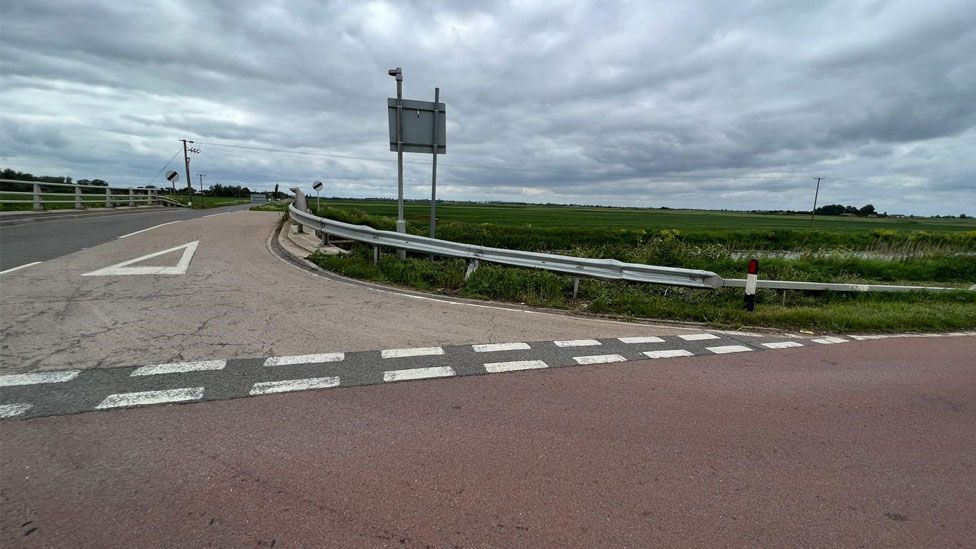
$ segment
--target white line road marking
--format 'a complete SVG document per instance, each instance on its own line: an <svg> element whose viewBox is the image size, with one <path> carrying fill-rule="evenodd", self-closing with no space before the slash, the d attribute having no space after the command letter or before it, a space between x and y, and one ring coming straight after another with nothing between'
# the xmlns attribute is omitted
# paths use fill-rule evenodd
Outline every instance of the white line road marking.
<svg viewBox="0 0 976 549"><path fill-rule="evenodd" d="M618 354L611 354L607 355L594 355L574 357L573 358L579 365L600 364L622 362L628 361L626 358Z"/></svg>
<svg viewBox="0 0 976 549"><path fill-rule="evenodd" d="M573 340L553 341L554 344L560 347L571 347L594 346L598 346L602 344L594 339L581 339L579 340Z"/></svg>
<svg viewBox="0 0 976 549"><path fill-rule="evenodd" d="M426 368L421 368L398 370L384 371L384 382L391 382L431 378L446 377L450 377L456 375L455 371L450 367L430 367Z"/></svg>
<svg viewBox="0 0 976 549"><path fill-rule="evenodd" d="M392 349L382 350L381 353L382 358L386 359L391 358L398 358L420 356L443 355L445 351L440 347L428 347L426 348L414 348Z"/></svg>
<svg viewBox="0 0 976 549"><path fill-rule="evenodd" d="M672 350L664 350L643 352L644 355L653 359L683 357L694 356L693 352L681 349L674 349Z"/></svg>
<svg viewBox="0 0 976 549"><path fill-rule="evenodd" d="M812 341L820 344L830 344L845 343L849 340L837 337L829 336L827 337L815 339L812 339Z"/></svg>
<svg viewBox="0 0 976 549"><path fill-rule="evenodd" d="M81 276L111 276L134 275L178 275L185 274L200 241L194 241L189 243L133 259L91 272L82 274ZM183 254L176 266L165 267L159 266L147 266L129 267L129 265L176 251L180 249L185 249Z"/></svg>
<svg viewBox="0 0 976 549"><path fill-rule="evenodd" d="M35 261L37 262L32 262L15 267L2 271L0 271L0 275L5 274L19 270L28 267L42 263L39 261Z"/></svg>
<svg viewBox="0 0 976 549"><path fill-rule="evenodd" d="M497 373L524 370L547 368L548 366L544 361L538 360L528 360L524 361L518 361L487 363L483 365L488 373Z"/></svg>
<svg viewBox="0 0 976 549"><path fill-rule="evenodd" d="M742 345L728 345L726 346L706 347L707 350L712 352L716 354L723 354L754 351L749 347Z"/></svg>
<svg viewBox="0 0 976 549"><path fill-rule="evenodd" d="M0 418L6 418L21 415L33 407L33 405L28 403L16 403L14 404L8 404L0 405Z"/></svg>
<svg viewBox="0 0 976 549"><path fill-rule="evenodd" d="M336 387L341 383L339 377L321 377L319 378L314 378L287 380L255 383L250 390L250 395L258 395L287 392Z"/></svg>
<svg viewBox="0 0 976 549"><path fill-rule="evenodd" d="M263 364L267 367L289 365L322 363L335 362L339 362L344 360L345 354L341 352L330 353L303 355L272 357L268 358Z"/></svg>
<svg viewBox="0 0 976 549"><path fill-rule="evenodd" d="M80 370L37 372L33 373L17 374L0 375L0 387L38 384L53 383L62 383L73 379L79 375Z"/></svg>
<svg viewBox="0 0 976 549"><path fill-rule="evenodd" d="M105 398L95 409L104 409L166 403L194 401L202 399L204 392L202 387L165 390L112 394Z"/></svg>
<svg viewBox="0 0 976 549"><path fill-rule="evenodd" d="M157 225L141 230L126 234L118 237L118 239L122 239L154 229L160 227L171 224L178 223L179 221L178 219L177 221L173 221Z"/></svg>
<svg viewBox="0 0 976 549"><path fill-rule="evenodd" d="M230 212L225 212L213 214L202 216L202 218L205 218L217 216L224 215L232 213L237 213L234 211L228 211Z"/></svg>
<svg viewBox="0 0 976 549"><path fill-rule="evenodd" d="M791 341L781 341L783 342L778 342L762 343L762 345L768 348L774 349L778 349L799 347L803 347L803 344L797 342Z"/></svg>
<svg viewBox="0 0 976 549"><path fill-rule="evenodd" d="M622 343L629 344L656 343L663 343L664 341L662 338L654 336L644 336L640 337L626 337L618 338Z"/></svg>
<svg viewBox="0 0 976 549"><path fill-rule="evenodd" d="M704 340L719 339L719 336L707 333L703 333L699 334L695 334L679 335L680 338L686 341L695 341Z"/></svg>
<svg viewBox="0 0 976 549"><path fill-rule="evenodd" d="M527 343L520 342L516 343L502 343L484 344L472 345L473 352L492 352L514 350L528 350L532 348Z"/></svg>
<svg viewBox="0 0 976 549"><path fill-rule="evenodd" d="M226 360L210 360L206 361L186 362L149 365L138 368L131 373L130 376L140 376L192 372L198 371L221 370L226 366Z"/></svg>

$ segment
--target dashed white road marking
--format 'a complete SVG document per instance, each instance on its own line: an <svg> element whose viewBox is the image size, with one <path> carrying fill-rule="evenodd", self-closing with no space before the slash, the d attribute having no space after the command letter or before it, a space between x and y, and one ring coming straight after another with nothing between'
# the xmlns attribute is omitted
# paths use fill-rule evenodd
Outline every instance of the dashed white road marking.
<svg viewBox="0 0 976 549"><path fill-rule="evenodd" d="M762 345L768 348L774 349L778 349L799 347L803 347L804 345L800 343L793 341L784 341L780 342L776 342L762 343Z"/></svg>
<svg viewBox="0 0 976 549"><path fill-rule="evenodd" d="M489 363L484 364L486 371L490 373L497 373L532 369L548 368L548 366L543 360L526 360L524 361L516 361Z"/></svg>
<svg viewBox="0 0 976 549"><path fill-rule="evenodd" d="M521 342L516 342L514 343L503 343L481 344L472 345L473 352L492 352L514 350L530 350L531 348L527 343Z"/></svg>
<svg viewBox="0 0 976 549"><path fill-rule="evenodd" d="M606 355L594 355L574 357L573 358L579 365L600 364L622 362L628 361L626 358L618 354L610 354Z"/></svg>
<svg viewBox="0 0 976 549"><path fill-rule="evenodd" d="M658 343L663 343L664 341L662 338L654 336L641 336L637 337L622 337L617 339L626 344Z"/></svg>
<svg viewBox="0 0 976 549"><path fill-rule="evenodd" d="M173 221L156 225L151 227L130 233L117 237L118 239L122 239L138 234L155 229L156 228L171 224L178 223L179 221L180 220Z"/></svg>
<svg viewBox="0 0 976 549"><path fill-rule="evenodd" d="M569 340L555 341L553 342L556 346L561 347L573 347L594 346L598 346L602 344L594 339L579 339L577 340Z"/></svg>
<svg viewBox="0 0 976 549"><path fill-rule="evenodd" d="M184 388L165 390L111 394L106 398L94 409L105 409L145 405L193 401L202 399L204 392L203 386L193 388Z"/></svg>
<svg viewBox="0 0 976 549"><path fill-rule="evenodd" d="M52 383L62 383L73 379L79 375L80 370L71 370L67 371L36 372L32 373L0 375L0 387Z"/></svg>
<svg viewBox="0 0 976 549"><path fill-rule="evenodd" d="M0 271L0 275L16 271L25 268L42 263L39 261L35 261L37 262L32 262L15 267L2 271Z"/></svg>
<svg viewBox="0 0 976 549"><path fill-rule="evenodd" d="M201 218L205 218L217 216L224 215L232 213L236 213L236 211L227 211L229 212L225 212L212 214L201 216Z"/></svg>
<svg viewBox="0 0 976 549"><path fill-rule="evenodd" d="M829 336L821 338L812 339L812 341L820 344L830 344L845 343L849 340L837 337Z"/></svg>
<svg viewBox="0 0 976 549"><path fill-rule="evenodd" d="M424 348L413 348L393 349L381 350L381 357L385 359L392 358L398 358L420 356L439 355L443 355L445 351L440 347L428 347Z"/></svg>
<svg viewBox="0 0 976 549"><path fill-rule="evenodd" d="M336 387L340 384L340 377L328 377L312 378L262 382L255 383L248 394L253 395L259 395L277 393Z"/></svg>
<svg viewBox="0 0 976 549"><path fill-rule="evenodd" d="M6 418L21 415L33 407L33 405L28 403L16 403L14 404L6 404L0 405L0 418Z"/></svg>
<svg viewBox="0 0 976 549"><path fill-rule="evenodd" d="M421 368L398 370L384 371L384 382L390 382L410 380L455 376L456 374L453 368L449 367L429 367L425 368Z"/></svg>
<svg viewBox="0 0 976 549"><path fill-rule="evenodd" d="M673 349L671 350L648 351L641 354L653 359L695 356L692 352L682 349Z"/></svg>
<svg viewBox="0 0 976 549"><path fill-rule="evenodd" d="M220 370L226 366L226 360L210 360L206 361L184 362L150 365L139 367L129 375L134 377L141 376L191 372L199 371Z"/></svg>
<svg viewBox="0 0 976 549"><path fill-rule="evenodd" d="M706 347L707 350L712 352L716 354L723 354L754 351L749 347L742 345L725 345L727 346Z"/></svg>
<svg viewBox="0 0 976 549"><path fill-rule="evenodd" d="M707 333L701 333L699 334L691 334L679 335L680 338L686 341L696 341L703 340L720 339L719 337L713 334Z"/></svg>
<svg viewBox="0 0 976 549"><path fill-rule="evenodd" d="M335 352L329 353L302 355L270 357L264 361L264 366L269 367L275 366L337 362L343 361L345 357L344 352Z"/></svg>

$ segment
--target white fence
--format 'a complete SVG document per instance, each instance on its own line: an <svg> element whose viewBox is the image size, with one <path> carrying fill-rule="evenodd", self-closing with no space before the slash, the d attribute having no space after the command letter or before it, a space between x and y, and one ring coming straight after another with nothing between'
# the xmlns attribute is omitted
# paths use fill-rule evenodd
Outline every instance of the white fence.
<svg viewBox="0 0 976 549"><path fill-rule="evenodd" d="M87 185L81 185L73 183L54 183L0 179L0 204L31 204L34 211L46 210L45 205L70 204L76 209L82 209L95 205L111 208L116 207L130 207L154 205L183 206L177 202L159 195L160 190L140 187L122 187ZM9 190L3 187L21 188L24 186L31 186L31 190ZM93 189L98 192L86 192L82 189Z"/></svg>

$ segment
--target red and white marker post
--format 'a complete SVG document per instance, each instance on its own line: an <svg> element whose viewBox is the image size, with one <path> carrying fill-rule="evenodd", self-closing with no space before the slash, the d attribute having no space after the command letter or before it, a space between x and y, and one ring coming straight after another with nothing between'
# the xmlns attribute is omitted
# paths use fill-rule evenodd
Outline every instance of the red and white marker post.
<svg viewBox="0 0 976 549"><path fill-rule="evenodd" d="M751 259L748 264L748 270L745 288L744 304L746 309L751 312L754 311L755 305L755 296L757 288L758 274L759 264L757 259Z"/></svg>

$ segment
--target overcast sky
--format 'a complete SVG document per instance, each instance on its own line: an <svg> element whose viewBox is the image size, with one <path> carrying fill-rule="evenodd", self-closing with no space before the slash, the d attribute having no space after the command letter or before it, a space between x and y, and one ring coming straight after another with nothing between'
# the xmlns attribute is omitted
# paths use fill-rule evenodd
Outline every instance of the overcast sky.
<svg viewBox="0 0 976 549"><path fill-rule="evenodd" d="M396 196L396 164L387 142L386 98L396 93L388 68L403 66L405 98L430 100L437 85L448 110L448 154L440 158L438 198L741 209L810 209L816 175L825 177L819 203L874 204L879 211L929 214L976 213L976 1L702 2L345 2L249 0L72 1L4 0L0 4L0 166L40 174L106 179L115 184L147 185L180 147L178 138L196 139L202 152L192 159L191 171L208 173L207 180L265 188L324 179L328 196ZM430 155L407 154L407 197L429 197ZM214 144L301 151L303 155L227 147ZM169 166L183 173L180 155Z"/></svg>

